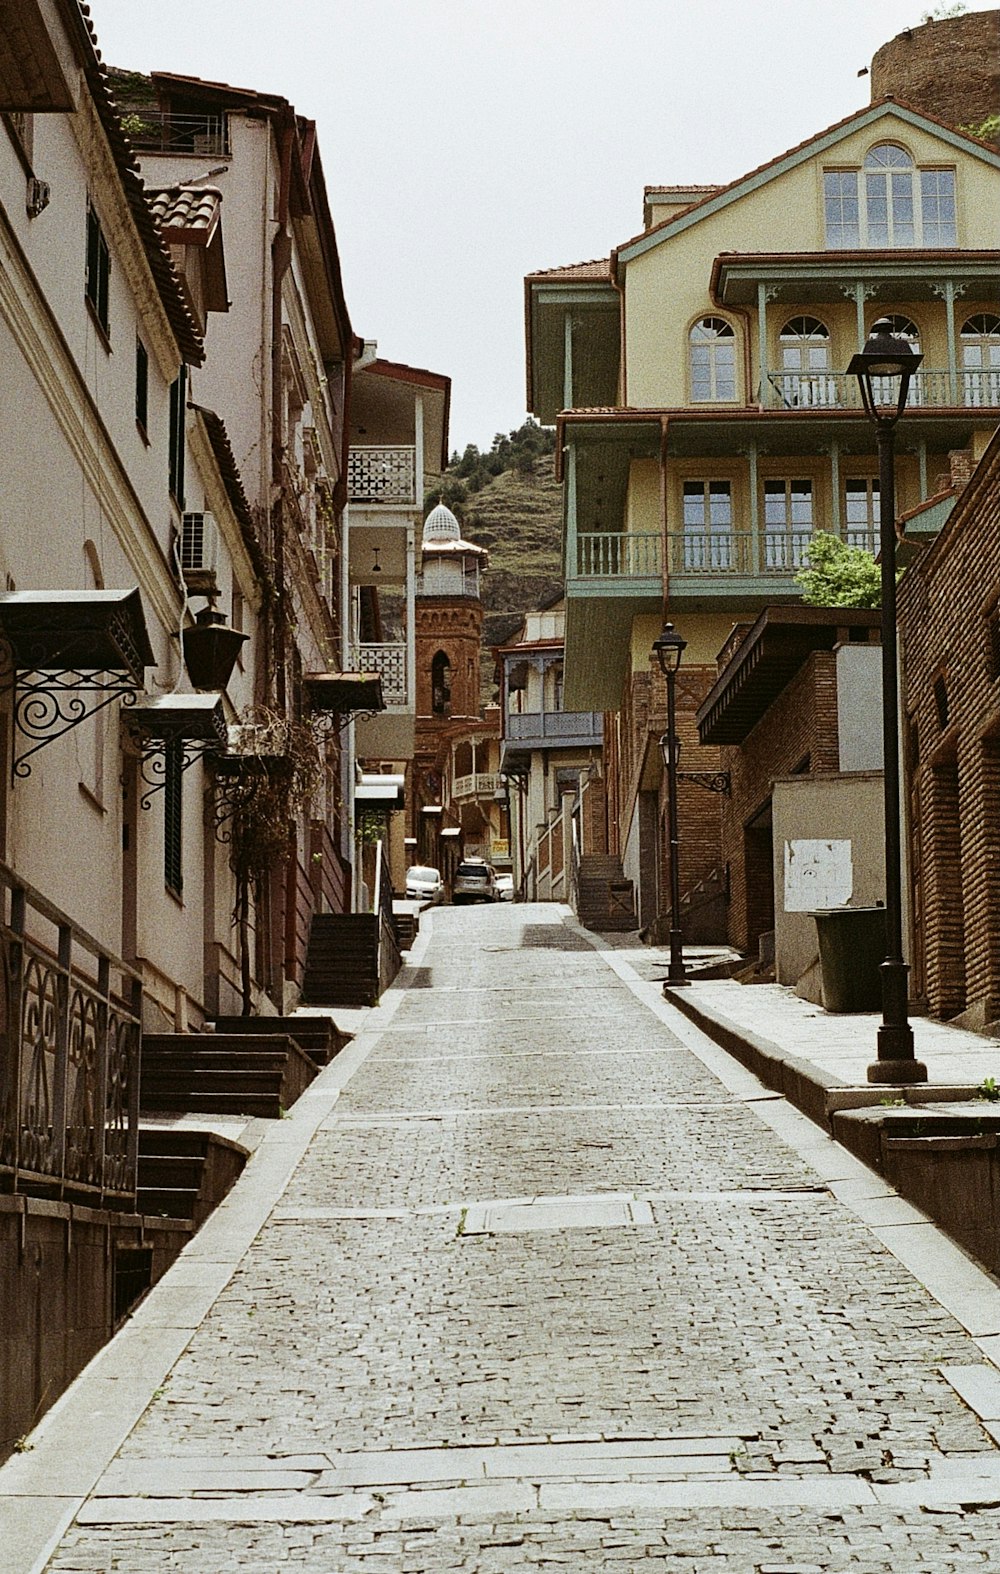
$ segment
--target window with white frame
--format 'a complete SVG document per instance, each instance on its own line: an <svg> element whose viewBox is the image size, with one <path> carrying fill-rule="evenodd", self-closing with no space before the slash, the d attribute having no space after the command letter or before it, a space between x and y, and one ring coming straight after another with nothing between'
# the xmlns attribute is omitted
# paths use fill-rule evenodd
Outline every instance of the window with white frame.
<svg viewBox="0 0 1000 1574"><path fill-rule="evenodd" d="M990 313L979 313L967 319L963 325L960 336L962 361L963 401L966 406L987 407L1000 407L1000 316Z"/></svg>
<svg viewBox="0 0 1000 1574"><path fill-rule="evenodd" d="M723 402L736 400L736 366L734 329L725 319L711 316L694 323L689 336L691 394L692 402Z"/></svg>
<svg viewBox="0 0 1000 1574"><path fill-rule="evenodd" d="M779 337L782 364L781 383L784 403L796 407L826 407L837 404L837 386L835 378L829 375L830 353L830 334L824 323L812 316L800 315L786 322Z"/></svg>
<svg viewBox="0 0 1000 1574"><path fill-rule="evenodd" d="M834 249L866 248L893 249L917 246L944 247L957 245L957 226L954 169L934 167L920 168L905 149L894 143L882 143L868 150L861 169L832 169L824 171L824 204L827 247Z"/></svg>
<svg viewBox="0 0 1000 1574"><path fill-rule="evenodd" d="M715 570L728 570L734 566L733 539L732 529L733 521L731 482L718 480L690 480L683 483L683 570L689 572L709 572Z"/></svg>
<svg viewBox="0 0 1000 1574"><path fill-rule="evenodd" d="M849 546L862 548L870 552L875 552L879 522L879 485L877 477L866 476L862 477L850 477L845 480L843 528L844 538Z"/></svg>
<svg viewBox="0 0 1000 1574"><path fill-rule="evenodd" d="M777 478L764 481L764 565L767 570L780 571L801 568L814 529L812 481L808 478L792 479Z"/></svg>

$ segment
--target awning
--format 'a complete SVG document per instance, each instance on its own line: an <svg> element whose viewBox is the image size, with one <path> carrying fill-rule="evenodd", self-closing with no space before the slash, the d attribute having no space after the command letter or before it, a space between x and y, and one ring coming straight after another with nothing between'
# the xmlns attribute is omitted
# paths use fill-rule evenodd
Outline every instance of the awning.
<svg viewBox="0 0 1000 1574"><path fill-rule="evenodd" d="M227 748L228 735L221 693L176 693L159 696L144 696L127 712L127 725L130 731L150 740L203 742L217 747L221 752Z"/></svg>
<svg viewBox="0 0 1000 1574"><path fill-rule="evenodd" d="M371 806L395 809L404 807L404 794L402 786L397 786L388 777L384 785L371 782L359 784L355 789L355 801Z"/></svg>
<svg viewBox="0 0 1000 1574"><path fill-rule="evenodd" d="M311 708L315 712L330 712L342 714L357 711L373 714L385 710L381 673L332 671L306 674L304 684Z"/></svg>
<svg viewBox="0 0 1000 1574"><path fill-rule="evenodd" d="M148 636L138 588L127 591L37 591L0 593L0 631L12 648L15 666L22 671L124 672L141 684L144 668L156 664Z"/></svg>

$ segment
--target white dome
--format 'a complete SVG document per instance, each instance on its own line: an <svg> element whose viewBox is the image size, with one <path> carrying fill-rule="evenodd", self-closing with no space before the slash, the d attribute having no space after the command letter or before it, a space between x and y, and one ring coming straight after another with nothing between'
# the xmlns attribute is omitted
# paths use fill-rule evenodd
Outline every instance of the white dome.
<svg viewBox="0 0 1000 1574"><path fill-rule="evenodd" d="M439 502L426 519L423 530L423 545L446 541L457 541L461 539L461 528L457 517L443 502Z"/></svg>

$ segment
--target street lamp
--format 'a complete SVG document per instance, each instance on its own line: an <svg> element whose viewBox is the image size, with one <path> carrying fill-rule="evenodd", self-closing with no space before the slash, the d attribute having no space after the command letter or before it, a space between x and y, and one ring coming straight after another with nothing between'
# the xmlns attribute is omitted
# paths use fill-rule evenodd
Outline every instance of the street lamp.
<svg viewBox="0 0 1000 1574"><path fill-rule="evenodd" d="M679 848L677 808L677 773L680 744L676 730L675 699L675 680L687 642L677 633L672 623L666 622L652 647L667 684L667 731L659 741L668 783L668 827L670 858L670 950L668 975L663 988L686 986L689 982L685 972L679 916L680 908L678 852Z"/></svg>
<svg viewBox="0 0 1000 1574"><path fill-rule="evenodd" d="M927 1067L915 1058L913 1032L907 1015L908 971L902 952L899 737L897 681L896 550L894 486L894 429L905 408L911 377L923 358L907 340L895 334L888 318L875 322L863 350L852 358L847 373L857 377L865 412L875 426L879 467L882 678L886 908L886 956L880 968L883 1018L878 1031L877 1058L866 1070L869 1082L899 1084L927 1081Z"/></svg>

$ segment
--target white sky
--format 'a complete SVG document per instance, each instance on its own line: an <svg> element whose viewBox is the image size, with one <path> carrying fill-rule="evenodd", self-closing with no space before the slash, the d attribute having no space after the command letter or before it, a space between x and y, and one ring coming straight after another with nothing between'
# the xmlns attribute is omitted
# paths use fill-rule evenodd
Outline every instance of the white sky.
<svg viewBox="0 0 1000 1574"><path fill-rule="evenodd" d="M523 276L530 271L603 255L641 229L644 185L729 181L867 103L869 78L856 76L880 45L920 19L931 0L502 0L208 0L90 0L104 60L131 69L177 71L283 95L316 122L353 327L388 357L452 376L451 448L489 447L495 432L520 425L524 413Z"/></svg>

